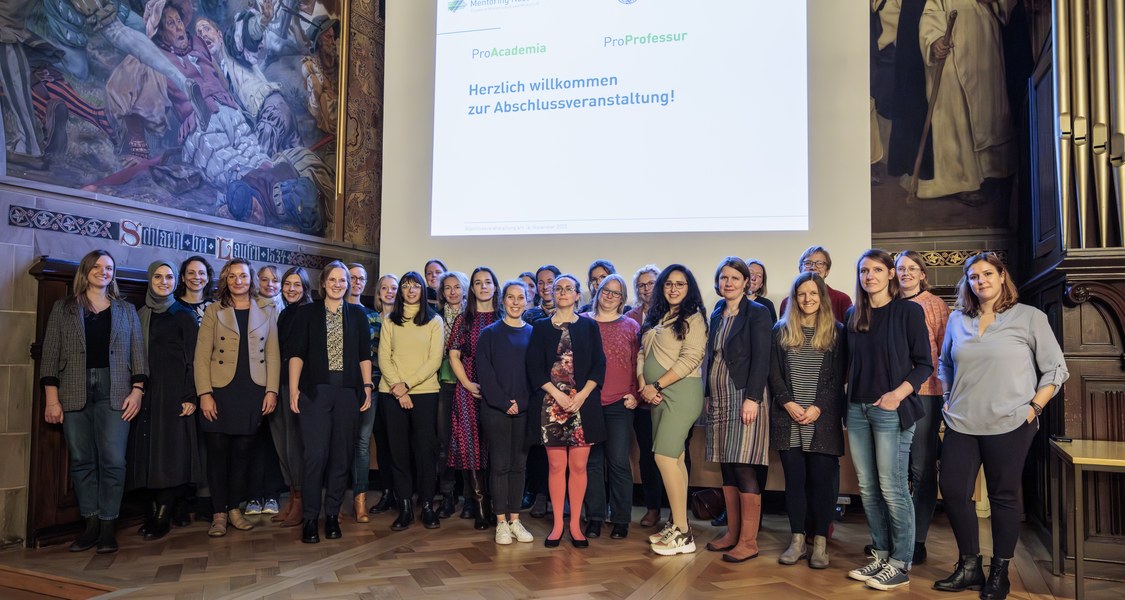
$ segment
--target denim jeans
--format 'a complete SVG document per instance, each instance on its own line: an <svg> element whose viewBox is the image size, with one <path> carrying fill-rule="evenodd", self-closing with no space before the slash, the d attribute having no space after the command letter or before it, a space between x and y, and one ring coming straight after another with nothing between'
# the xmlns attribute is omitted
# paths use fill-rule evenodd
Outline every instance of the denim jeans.
<svg viewBox="0 0 1125 600"><path fill-rule="evenodd" d="M359 413L352 480L353 494L365 493L369 490L370 468L370 449L376 417L378 400L377 395L373 389L371 404L367 411Z"/></svg>
<svg viewBox="0 0 1125 600"><path fill-rule="evenodd" d="M82 517L96 516L103 520L113 520L118 517L124 486L126 471L126 452L130 423L122 419L123 411L112 409L110 395L110 368L87 370L86 403L82 409L64 413L63 428L70 458L70 473Z"/></svg>
<svg viewBox="0 0 1125 600"><path fill-rule="evenodd" d="M913 559L915 528L913 503L909 493L907 478L907 469L915 425L903 430L897 412L885 410L870 404L849 403L847 417L848 435L853 462L856 469L862 502L872 537L872 542L880 557L889 558L889 562L900 569L908 569Z"/></svg>
<svg viewBox="0 0 1125 600"><path fill-rule="evenodd" d="M633 484L630 455L633 438L634 411L626 408L623 399L603 407L603 412L607 435L606 442L592 446L587 466L588 484L585 499L587 520L607 521L619 524L628 524L631 519ZM607 491L606 474L608 470L608 480L609 512L607 513Z"/></svg>
<svg viewBox="0 0 1125 600"><path fill-rule="evenodd" d="M942 420L941 413L943 400L941 396L920 395L925 414L915 423L915 432L911 447L909 473L915 517L915 542L925 543L936 505L938 488L937 477L937 463L940 452L940 443L938 435L939 426Z"/></svg>

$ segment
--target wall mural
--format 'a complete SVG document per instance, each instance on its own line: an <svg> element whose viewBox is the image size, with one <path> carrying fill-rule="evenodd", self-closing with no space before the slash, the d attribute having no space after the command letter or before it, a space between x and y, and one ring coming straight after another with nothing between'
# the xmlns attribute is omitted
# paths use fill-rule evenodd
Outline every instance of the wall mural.
<svg viewBox="0 0 1125 600"><path fill-rule="evenodd" d="M1032 56L1027 13L1021 0L871 0L871 62L872 194L873 228L874 232L1009 227L1011 199L1019 181L1019 156L1027 128L1025 114L1026 82L1031 70ZM901 214L912 214L918 217L902 223Z"/></svg>
<svg viewBox="0 0 1125 600"><path fill-rule="evenodd" d="M5 175L316 236L332 236L336 188L337 123L340 102L338 47L343 26L333 0L0 0L0 77L7 165Z"/></svg>

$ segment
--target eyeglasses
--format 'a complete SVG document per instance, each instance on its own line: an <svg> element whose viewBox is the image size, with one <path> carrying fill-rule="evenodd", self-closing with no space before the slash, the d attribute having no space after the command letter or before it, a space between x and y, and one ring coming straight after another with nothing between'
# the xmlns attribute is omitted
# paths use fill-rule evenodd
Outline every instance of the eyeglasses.
<svg viewBox="0 0 1125 600"><path fill-rule="evenodd" d="M827 267L828 263L822 260L815 261L807 260L802 263L802 266L807 269L810 268L815 268L819 269Z"/></svg>
<svg viewBox="0 0 1125 600"><path fill-rule="evenodd" d="M571 286L555 286L553 289L556 294L562 293L563 294L568 294L576 292L576 288Z"/></svg>
<svg viewBox="0 0 1125 600"><path fill-rule="evenodd" d="M637 283L636 287L638 291L642 291L649 290L655 287L655 281L644 283Z"/></svg>
<svg viewBox="0 0 1125 600"><path fill-rule="evenodd" d="M903 273L916 274L921 272L920 268L916 266L912 266L904 267L906 266L897 267L896 271L901 274Z"/></svg>
<svg viewBox="0 0 1125 600"><path fill-rule="evenodd" d="M410 282L401 285L400 288L404 291L417 291L422 289L422 287L419 283Z"/></svg>
<svg viewBox="0 0 1125 600"><path fill-rule="evenodd" d="M666 281L663 286L665 290L671 289L682 290L687 287L687 282L679 281Z"/></svg>
<svg viewBox="0 0 1125 600"><path fill-rule="evenodd" d="M605 296L611 299L619 299L623 297L623 294L620 292L611 290L603 289L600 293Z"/></svg>
<svg viewBox="0 0 1125 600"><path fill-rule="evenodd" d="M365 282L368 280L367 277L360 277L356 276L358 277L352 277L352 281L357 282Z"/></svg>

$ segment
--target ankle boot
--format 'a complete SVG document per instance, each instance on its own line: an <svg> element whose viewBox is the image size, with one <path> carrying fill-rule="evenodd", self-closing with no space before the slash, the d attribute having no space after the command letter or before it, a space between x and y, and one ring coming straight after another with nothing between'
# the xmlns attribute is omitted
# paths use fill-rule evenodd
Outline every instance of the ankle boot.
<svg viewBox="0 0 1125 600"><path fill-rule="evenodd" d="M367 513L366 506L366 492L360 492L355 494L354 499L354 505L356 520L359 523L366 523L370 520Z"/></svg>
<svg viewBox="0 0 1125 600"><path fill-rule="evenodd" d="M144 521L137 531L137 534L143 537L147 535L149 531L154 527L155 517L157 510L157 502L154 500L150 503L148 512Z"/></svg>
<svg viewBox="0 0 1125 600"><path fill-rule="evenodd" d="M153 523L142 537L146 541L152 541L160 539L167 535L171 529L171 507L167 505L159 505L154 516Z"/></svg>
<svg viewBox="0 0 1125 600"><path fill-rule="evenodd" d="M446 519L451 517L455 511L455 504L452 492L442 494L442 499L438 511L439 518Z"/></svg>
<svg viewBox="0 0 1125 600"><path fill-rule="evenodd" d="M1010 590L1009 573L1009 569L1010 559L1000 558L993 556L991 560L988 577L983 589L981 590L980 597L983 600L1002 600L1006 598Z"/></svg>
<svg viewBox="0 0 1125 600"><path fill-rule="evenodd" d="M96 515L85 517L85 530L72 543L69 547L69 552L79 552L87 550L94 547L98 541L100 530L100 521Z"/></svg>
<svg viewBox="0 0 1125 600"><path fill-rule="evenodd" d="M829 565L829 554L827 550L827 540L826 536L819 536L814 536L812 552L809 558L809 567L815 569L826 569Z"/></svg>
<svg viewBox="0 0 1125 600"><path fill-rule="evenodd" d="M242 511L237 508L233 508L228 511L228 521L230 525L236 529L246 531L254 528L253 524L244 517Z"/></svg>
<svg viewBox="0 0 1125 600"><path fill-rule="evenodd" d="M280 512L270 517L270 521L276 523L286 522L292 513L293 500L295 492L291 485L289 489L290 494L289 496L290 500Z"/></svg>
<svg viewBox="0 0 1125 600"><path fill-rule="evenodd" d="M118 552L118 545L116 539L116 520L104 520L100 525L100 530L98 538L96 554L106 554Z"/></svg>
<svg viewBox="0 0 1125 600"><path fill-rule="evenodd" d="M722 491L726 507L727 519L727 532L722 536L706 544L707 551L724 552L733 549L738 540L742 523L738 488L731 486L723 486Z"/></svg>
<svg viewBox="0 0 1125 600"><path fill-rule="evenodd" d="M384 489L378 502L369 509L369 514L377 514L388 511L394 504L393 499L393 492L389 489Z"/></svg>
<svg viewBox="0 0 1125 600"><path fill-rule="evenodd" d="M946 578L935 582L932 587L938 591L959 592L967 590L981 590L985 583L985 579L982 567L982 561L980 555L961 555L957 563L954 572Z"/></svg>
<svg viewBox="0 0 1125 600"><path fill-rule="evenodd" d="M761 502L761 494L739 493L739 503L741 514L741 527L737 545L722 557L725 562L742 562L757 557L759 553L757 538L760 524Z"/></svg>
<svg viewBox="0 0 1125 600"><path fill-rule="evenodd" d="M308 520L304 520L303 525L301 541L308 544L319 543L320 541L318 526L318 522L315 518Z"/></svg>
<svg viewBox="0 0 1125 600"><path fill-rule="evenodd" d="M413 508L413 502L409 499L399 500L399 506L400 514L392 524L391 529L395 531L400 531L409 528L414 519Z"/></svg>
<svg viewBox="0 0 1125 600"><path fill-rule="evenodd" d="M421 519L425 528L430 529L434 529L440 527L440 519L433 507L433 503L429 501L424 501L421 506Z"/></svg>
<svg viewBox="0 0 1125 600"><path fill-rule="evenodd" d="M302 494L300 490L294 490L291 494L289 505L289 512L285 520L281 521L281 527L287 528L302 525L303 521L303 507Z"/></svg>
<svg viewBox="0 0 1125 600"><path fill-rule="evenodd" d="M793 565L808 556L808 547L806 543L806 536L802 533L795 533L791 535L791 541L787 549L778 558L779 563L785 565Z"/></svg>

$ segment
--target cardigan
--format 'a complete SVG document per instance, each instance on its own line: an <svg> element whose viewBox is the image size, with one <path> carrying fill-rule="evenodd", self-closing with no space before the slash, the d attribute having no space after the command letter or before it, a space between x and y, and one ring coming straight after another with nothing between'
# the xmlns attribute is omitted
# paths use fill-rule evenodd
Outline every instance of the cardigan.
<svg viewBox="0 0 1125 600"><path fill-rule="evenodd" d="M840 456L844 453L843 431L841 425L846 411L844 401L844 384L848 358L844 326L836 322L836 342L824 354L817 382L817 397L813 404L820 409L821 415L814 423L814 432L808 451ZM779 342L786 323L782 322L774 327L771 345L772 360L770 364L769 387L771 395L770 428L771 448L778 451L789 449L792 419L784 405L793 400L788 358L790 351Z"/></svg>
<svg viewBox="0 0 1125 600"><path fill-rule="evenodd" d="M637 374L642 377L646 357L651 353L662 368L674 372L679 378L702 377L700 366L704 358L708 338L705 319L699 312L689 316L687 320L687 331L683 340L678 340L672 325L674 319L667 316L653 328L642 333L641 350L638 355Z"/></svg>
<svg viewBox="0 0 1125 600"><path fill-rule="evenodd" d="M925 409L918 395L918 391L934 369L930 353L924 313L921 306L910 301L895 298L885 306L873 310L883 313L874 317L883 319L882 335L877 339L864 336L873 336L872 332L853 332L848 329L847 338L849 361L847 398L849 402L859 402L855 395L857 386L859 363L857 359L857 349L863 341L875 343L882 351L881 360L886 364L891 387L881 393L889 392L905 381L911 385L912 391L900 404L897 411L902 429L910 427L925 414ZM855 306L846 312L845 322L850 322Z"/></svg>
<svg viewBox="0 0 1125 600"><path fill-rule="evenodd" d="M833 314L837 321L841 321L847 323L846 313L853 305L852 299L846 294L834 289L826 284L831 305L833 310ZM788 296L782 299L779 309L781 317L786 314L788 303Z"/></svg>
<svg viewBox="0 0 1125 600"><path fill-rule="evenodd" d="M330 375L326 315L326 306L322 299L296 308L292 318L287 318L287 326L291 331L285 345L284 359L300 358L303 362L299 380L300 391L314 398L317 385L328 383ZM341 315L343 323L343 386L354 390L358 398L364 398L364 383L360 363L371 360L371 337L367 316L362 306L343 302Z"/></svg>
<svg viewBox="0 0 1125 600"><path fill-rule="evenodd" d="M264 387L267 392L279 392L281 357L278 340L276 320L272 310L259 307L255 301L250 301L249 308L247 332L240 332L233 306L224 307L219 301L207 306L200 326L194 357L194 377L197 396L212 393L214 387L224 387L230 384L235 375L238 361L240 335L247 335L251 378L256 384Z"/></svg>
<svg viewBox="0 0 1125 600"><path fill-rule="evenodd" d="M85 406L87 397L86 346L84 318L86 312L78 302L67 306L67 299L59 299L53 306L44 335L40 365L41 383L45 386L59 387L58 397L64 411L80 410ZM138 314L134 306L123 299L111 299L110 306L111 330L109 347L110 391L111 408L122 411L125 399L131 391L131 384L146 382L148 372L146 350Z"/></svg>
<svg viewBox="0 0 1125 600"><path fill-rule="evenodd" d="M934 365L938 365L940 349L945 336L945 332L950 313L948 305L940 298L927 291L923 291L908 299L922 306L925 316L931 353L931 358ZM926 380L918 391L919 395L942 396L942 390L936 367L935 372Z"/></svg>
<svg viewBox="0 0 1125 600"><path fill-rule="evenodd" d="M714 368L713 360L716 348L722 343L722 357L736 388L743 391L743 400L752 400L760 404L763 400L770 367L770 342L772 329L768 309L756 302L743 297L739 303L739 309L729 330L728 337L720 342L717 337L721 329L726 300L720 300L711 315L705 363ZM708 376L704 396L710 396L710 377Z"/></svg>
<svg viewBox="0 0 1125 600"><path fill-rule="evenodd" d="M604 381L606 364L599 329L594 320L580 316L569 327L574 362L573 371L576 389L583 389L587 381L594 381L596 386L579 409L586 441L591 444L605 441L607 437L600 396ZM555 327L550 319L540 319L533 324L527 352L527 377L532 392L529 403L528 440L541 440L539 416L542 412L545 393L541 387L550 381L550 371L557 358L557 351L562 332Z"/></svg>

